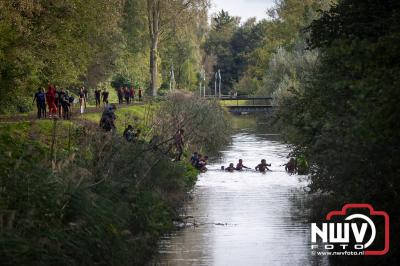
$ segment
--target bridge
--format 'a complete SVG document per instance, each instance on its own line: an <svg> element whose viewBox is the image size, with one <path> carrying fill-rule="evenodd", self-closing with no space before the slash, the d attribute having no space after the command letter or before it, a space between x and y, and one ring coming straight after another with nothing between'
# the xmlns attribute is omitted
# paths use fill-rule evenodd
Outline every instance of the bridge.
<svg viewBox="0 0 400 266"><path fill-rule="evenodd" d="M218 99L223 107L227 108L231 113L236 114L260 113L270 113L274 111L277 107L274 103L272 97L242 96L224 96L219 97ZM210 99L214 99L214 97L210 97Z"/></svg>

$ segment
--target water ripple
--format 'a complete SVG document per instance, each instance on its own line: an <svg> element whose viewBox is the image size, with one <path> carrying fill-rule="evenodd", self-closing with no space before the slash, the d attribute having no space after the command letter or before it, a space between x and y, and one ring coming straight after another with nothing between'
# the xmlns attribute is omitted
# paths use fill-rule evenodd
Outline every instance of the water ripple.
<svg viewBox="0 0 400 266"><path fill-rule="evenodd" d="M285 173L282 166L287 160L288 149L284 144L274 140L270 140L268 135L257 135L243 132L233 136L233 143L222 152L222 157L210 166L211 171L200 175L196 187L193 192L193 199L186 207L186 214L189 218L184 222L184 228L162 238L160 242L159 256L154 264L161 265L327 265L327 261L323 258L311 257L309 247L309 225L300 219L294 219L291 210L295 207L290 198L297 195L298 189L305 185L304 181L300 181L298 176L291 176ZM261 174L254 171L249 171L230 173L219 171L221 165L227 165L231 162L236 163L239 158L243 159L245 165L254 168L264 157L271 165L272 172Z"/></svg>

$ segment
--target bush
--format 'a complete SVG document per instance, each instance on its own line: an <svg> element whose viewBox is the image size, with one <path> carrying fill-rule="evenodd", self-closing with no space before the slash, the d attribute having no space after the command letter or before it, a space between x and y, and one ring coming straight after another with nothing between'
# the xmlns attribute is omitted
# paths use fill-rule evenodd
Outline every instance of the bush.
<svg viewBox="0 0 400 266"><path fill-rule="evenodd" d="M176 91L167 95L166 101L160 103L160 107L155 112L153 122L153 133L161 137L162 140L166 140L171 139L178 130L182 128L185 130L184 137L186 145L189 151L194 151L215 152L222 146L227 143L229 134L230 126L225 110L221 107L217 101L197 97L192 93L188 93L180 91ZM167 142L165 149L167 149L171 142Z"/></svg>
<svg viewBox="0 0 400 266"><path fill-rule="evenodd" d="M197 174L184 163L172 163L168 157L150 149L146 143L129 143L116 136L98 132L96 127L91 128L88 124L84 127L57 122L43 121L31 124L20 124L4 127L1 132L0 153L7 156L7 160L1 160L0 182L0 215L11 221L0 230L0 256L4 265L143 265L152 253L161 234L172 228L172 220L187 191L193 186Z"/></svg>

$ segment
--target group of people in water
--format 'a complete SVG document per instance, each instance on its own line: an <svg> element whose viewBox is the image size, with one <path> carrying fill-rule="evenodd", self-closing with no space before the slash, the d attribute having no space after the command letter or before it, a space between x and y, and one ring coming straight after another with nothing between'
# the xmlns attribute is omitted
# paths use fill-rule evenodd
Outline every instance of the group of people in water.
<svg viewBox="0 0 400 266"><path fill-rule="evenodd" d="M190 161L193 167L194 167L198 170L202 172L203 172L207 171L206 164L207 166L208 160L208 156L204 156L201 154L195 151L191 157Z"/></svg>
<svg viewBox="0 0 400 266"><path fill-rule="evenodd" d="M241 171L245 169L252 169L252 168L245 166L242 159L239 159L239 160L235 167L233 163L230 163L228 167L221 166L221 170L228 171L228 172ZM265 159L262 159L260 163L255 168L255 170L261 172L265 172L271 170L267 167L271 166L271 164L267 164Z"/></svg>
<svg viewBox="0 0 400 266"><path fill-rule="evenodd" d="M171 151L172 147L175 147L175 156L172 161L180 161L184 151L184 128L179 128L172 138L162 142L158 136L154 136L149 143L153 150L159 150L166 154L167 154ZM116 130L115 122L116 118L115 112L116 108L116 104L107 104L102 114L100 122L100 127L107 132L115 132ZM190 162L193 167L202 172L206 172L209 157L194 151L190 159ZM132 125L128 125L123 132L123 136L127 142L138 142L141 132L140 128L135 130ZM291 174L300 173L298 174L303 174L301 170L298 168L298 164L296 158L290 158L289 162L280 166L285 166L285 171ZM221 170L229 172L240 171L247 169L253 169L243 164L243 159L239 159L238 164L230 163L228 167L221 166ZM271 163L268 164L264 158L254 169L259 172L264 173L270 171ZM171 141L173 141L169 146L169 148L165 151L161 151L161 146Z"/></svg>
<svg viewBox="0 0 400 266"><path fill-rule="evenodd" d="M37 115L39 119L48 117L51 118L61 117L65 119L70 119L71 115L71 109L75 100L73 96L69 94L68 90L49 84L46 93L44 88L39 88L34 97L33 102L36 102L37 108ZM116 117L115 112L116 108L116 104L108 104L109 93L106 88L102 91L99 89L95 89L94 94L96 107L100 107L102 102L104 106L104 110L101 117L99 125L105 132L116 131L115 121ZM180 161L184 151L184 145L183 136L185 131L182 128L177 130L174 136L169 140L173 140L171 147L175 147L176 153L174 161ZM284 164L286 172L293 174L297 173L302 174L306 172L303 170L308 168L307 162L304 160L297 161L295 158L291 158L288 163ZM125 97L126 104L133 102L135 97L135 87L121 87L117 89L118 100L121 105ZM208 156L203 156L197 152L194 152L190 160L193 167L203 172L207 171ZM123 137L129 142L133 142L138 140L141 132L140 129L135 130L132 125L128 125L123 133ZM246 169L252 169L243 164L243 160L240 158L237 164L230 163L227 167L222 166L221 170L230 172L239 171ZM88 94L88 90L82 86L79 91L80 112L83 113L87 105ZM266 160L262 159L260 163L255 168L256 171L263 172L270 171L271 164L267 164ZM159 141L156 141L154 136L150 144L157 146ZM139 102L142 96L142 90L139 86L138 91Z"/></svg>
<svg viewBox="0 0 400 266"><path fill-rule="evenodd" d="M197 169L203 172L207 171L206 165L207 165L208 160L208 156L201 157L203 156L197 152L194 152L190 159L192 166L193 166ZM221 170L224 171L231 172L238 171L242 171L246 169L252 169L252 168L244 165L243 163L243 159L239 159L239 160L235 167L234 163L230 163L229 166L225 167L226 166L221 166ZM287 163L281 166L285 166L285 171L289 173L289 174L293 174L297 173L296 159L295 158L291 158L288 163ZM271 164L268 164L265 159L262 159L261 161L254 169L259 172L264 173L268 171L272 171L267 167L271 167Z"/></svg>
<svg viewBox="0 0 400 266"><path fill-rule="evenodd" d="M239 171L241 171L245 169L253 169L244 165L243 164L243 160L239 158L238 164L237 162L236 168L233 163L230 163L228 167L221 166L221 170L222 170L230 172ZM285 171L290 174L295 174L299 172L298 170L297 163L295 158L290 158L290 160L285 164L284 164L280 166L285 166ZM255 168L256 171L264 173L268 171L272 171L267 167L271 167L271 164L267 164L266 160L262 159L260 163Z"/></svg>

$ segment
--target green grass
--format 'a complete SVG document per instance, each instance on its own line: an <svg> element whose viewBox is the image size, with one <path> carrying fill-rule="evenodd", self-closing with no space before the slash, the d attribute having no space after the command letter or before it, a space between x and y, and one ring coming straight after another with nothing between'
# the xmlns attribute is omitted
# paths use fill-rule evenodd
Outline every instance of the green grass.
<svg viewBox="0 0 400 266"><path fill-rule="evenodd" d="M53 133L54 120L37 120L35 121L26 121L22 122L8 123L0 124L0 134L1 138L0 145L13 145L17 142L28 142L32 141L36 142L38 141L44 145L49 145L49 139ZM69 121L61 120L57 120L57 130L56 134L59 135L66 132L73 123ZM5 136L9 138L9 142L4 140Z"/></svg>
<svg viewBox="0 0 400 266"><path fill-rule="evenodd" d="M14 123L0 124L0 158L7 158L7 160L0 160L0 172L8 168L10 169L10 165L16 161L23 160L38 162L46 158L59 157L63 157L76 147L73 136L75 134L78 127L69 121L57 120L56 129L54 132L54 120L38 120L31 122L18 122ZM37 151L37 158L30 158L30 153L35 150ZM24 157L28 155L28 159Z"/></svg>
<svg viewBox="0 0 400 266"><path fill-rule="evenodd" d="M127 126L127 125L131 125L144 131L148 130L148 126L151 121L151 116L156 107L155 105L144 104L146 105L133 105L129 106L121 105L122 106L117 105L117 109L115 113L117 118L116 121L117 132L122 133ZM90 113L84 114L83 118L96 123L99 123L102 113L100 112L98 113Z"/></svg>
<svg viewBox="0 0 400 266"><path fill-rule="evenodd" d="M45 146L49 146L50 144L53 131L54 120L36 120L34 121L27 121L11 123L0 123L0 149L15 142L21 142L38 141ZM156 107L153 105L145 104L147 105L133 105L129 106L121 105L121 107L117 106L116 115L117 116L116 125L118 133L122 134L127 125L132 124L135 128L139 128L143 131L146 131L151 118L152 113ZM62 138L58 138L58 145L67 145L68 139L67 135L70 130L76 127L73 121L57 120L57 135ZM98 124L102 114L101 110L97 113L87 113L83 115L83 118ZM22 114L27 116L27 113Z"/></svg>
<svg viewBox="0 0 400 266"><path fill-rule="evenodd" d="M169 158L160 157L158 152L142 152L147 144L126 143L122 138L111 134L98 134L95 126L84 127L82 121L44 120L37 120L30 122L4 123L0 125L0 156L5 159L0 160L0 212L15 211L18 215L13 227L4 234L0 231L0 256L4 265L144 265L156 249L157 239L164 233L173 228L172 220L187 191L191 189L197 179L198 172L187 163L172 163ZM143 125L146 116L156 107L148 105L123 107L117 111L118 124L122 131L123 117L136 117L138 125ZM55 122L57 126L56 151L57 160L50 154ZM149 171L147 163L159 159L159 164ZM101 114L95 113L84 115L97 121ZM72 136L73 148L68 147L68 136ZM139 187L136 182L146 177Z"/></svg>

